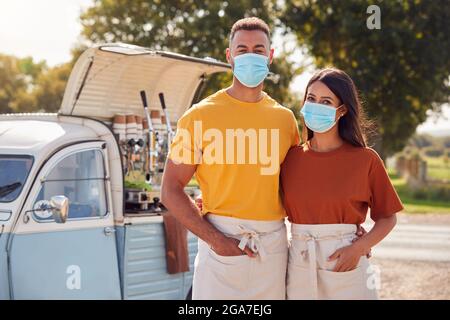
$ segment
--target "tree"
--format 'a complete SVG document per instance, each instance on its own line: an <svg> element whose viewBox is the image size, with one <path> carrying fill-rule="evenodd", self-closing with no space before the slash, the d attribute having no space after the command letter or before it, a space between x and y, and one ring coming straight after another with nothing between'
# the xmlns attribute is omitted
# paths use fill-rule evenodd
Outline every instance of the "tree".
<svg viewBox="0 0 450 320"><path fill-rule="evenodd" d="M257 16L273 27L277 19L273 1L267 1L245 0L241 1L189 0L140 0L130 1L120 0L114 1L96 0L92 6L82 13L81 20L83 27L82 34L85 38L94 43L109 42L124 42L151 48L157 50L168 50L183 54L201 57L210 57L224 61L230 28L235 21L246 16ZM288 87L296 71L283 55L275 60L271 70L281 76L277 84L266 80L265 90L276 99L281 102L289 102L291 99ZM210 77L204 95L207 95L229 84L231 80L231 74L221 74Z"/></svg>
<svg viewBox="0 0 450 320"><path fill-rule="evenodd" d="M65 63L46 70L37 77L34 89L31 94L31 98L37 109L46 111L47 112L56 112L59 110L63 97L65 89L72 67L72 63Z"/></svg>
<svg viewBox="0 0 450 320"><path fill-rule="evenodd" d="M13 56L0 54L0 81L1 85L0 90L0 113L4 113L28 111L33 111L33 100L30 96L30 94L37 78L46 66L45 62L35 63L31 57L20 59Z"/></svg>
<svg viewBox="0 0 450 320"><path fill-rule="evenodd" d="M450 42L448 31L450 27L450 2L446 0L425 1L417 0L374 1L367 0L340 1L336 0L299 0L286 2L281 19L286 28L286 32L292 32L296 35L299 45L305 46L318 68L333 65L347 72L354 80L361 93L368 116L378 123L379 138L376 147L384 158L402 149L419 124L425 121L427 109L438 110L440 105L449 101ZM366 13L368 6L377 4L381 10L381 29L369 29L365 23L370 14Z"/></svg>

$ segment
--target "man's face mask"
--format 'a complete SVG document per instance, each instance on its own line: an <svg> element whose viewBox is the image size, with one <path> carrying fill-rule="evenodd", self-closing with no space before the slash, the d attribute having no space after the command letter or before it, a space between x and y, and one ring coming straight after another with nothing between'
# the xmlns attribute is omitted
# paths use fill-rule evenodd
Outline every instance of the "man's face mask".
<svg viewBox="0 0 450 320"><path fill-rule="evenodd" d="M269 59L267 56L253 53L246 53L237 56L233 58L234 63L233 72L234 76L244 85L248 87L252 88L256 87L264 81L269 72L269 65L268 67Z"/></svg>
<svg viewBox="0 0 450 320"><path fill-rule="evenodd" d="M322 104L315 103L309 102L305 102L301 110L300 111L305 121L306 126L311 130L318 133L323 133L328 131L336 124L340 117L336 120L336 112L342 105L337 108L332 107Z"/></svg>

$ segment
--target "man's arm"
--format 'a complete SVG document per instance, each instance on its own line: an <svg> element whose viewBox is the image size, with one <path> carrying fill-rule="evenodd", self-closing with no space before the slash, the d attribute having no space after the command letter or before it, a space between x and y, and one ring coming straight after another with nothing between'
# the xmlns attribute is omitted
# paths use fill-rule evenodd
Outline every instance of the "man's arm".
<svg viewBox="0 0 450 320"><path fill-rule="evenodd" d="M188 183L194 174L196 169L196 165L182 164L175 164L172 160L168 159L165 166L162 182L161 193L161 202L175 218L189 230L208 244L217 254L225 256L234 256L246 254L252 257L255 255L247 246L244 250L244 254L238 247L238 240L226 236L217 229L209 222L203 218L199 210L194 201L184 192L184 188Z"/></svg>

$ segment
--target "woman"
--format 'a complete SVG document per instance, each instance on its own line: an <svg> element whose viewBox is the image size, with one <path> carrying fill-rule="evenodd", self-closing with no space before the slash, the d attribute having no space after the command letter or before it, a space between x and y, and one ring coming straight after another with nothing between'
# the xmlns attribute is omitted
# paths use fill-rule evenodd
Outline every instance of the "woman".
<svg viewBox="0 0 450 320"><path fill-rule="evenodd" d="M291 224L291 235L287 281L287 299L377 299L376 288L379 281L376 268L370 266L365 254L392 230L396 223L396 213L402 210L403 206L390 181L382 161L377 153L366 145L364 130L367 123L363 116L361 106L354 83L345 72L332 68L327 68L316 73L308 83L301 112L306 129L304 133L304 144L291 149L282 165L281 178L284 204ZM357 224L364 223L369 207L372 220L376 221L372 229L358 240L353 242Z"/></svg>

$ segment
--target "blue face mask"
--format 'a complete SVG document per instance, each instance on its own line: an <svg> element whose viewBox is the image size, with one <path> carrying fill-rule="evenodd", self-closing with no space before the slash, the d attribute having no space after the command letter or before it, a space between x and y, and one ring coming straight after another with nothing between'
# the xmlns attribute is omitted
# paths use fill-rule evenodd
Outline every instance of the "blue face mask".
<svg viewBox="0 0 450 320"><path fill-rule="evenodd" d="M236 78L244 85L248 87L252 88L256 87L264 81L269 72L268 62L269 58L263 55L251 53L247 53L234 57L234 64L233 73Z"/></svg>
<svg viewBox="0 0 450 320"><path fill-rule="evenodd" d="M318 133L323 133L328 131L337 123L338 119L336 121L336 112L340 107L336 108L332 107L322 104L307 102L305 102L300 112L304 118L306 126L311 130Z"/></svg>

